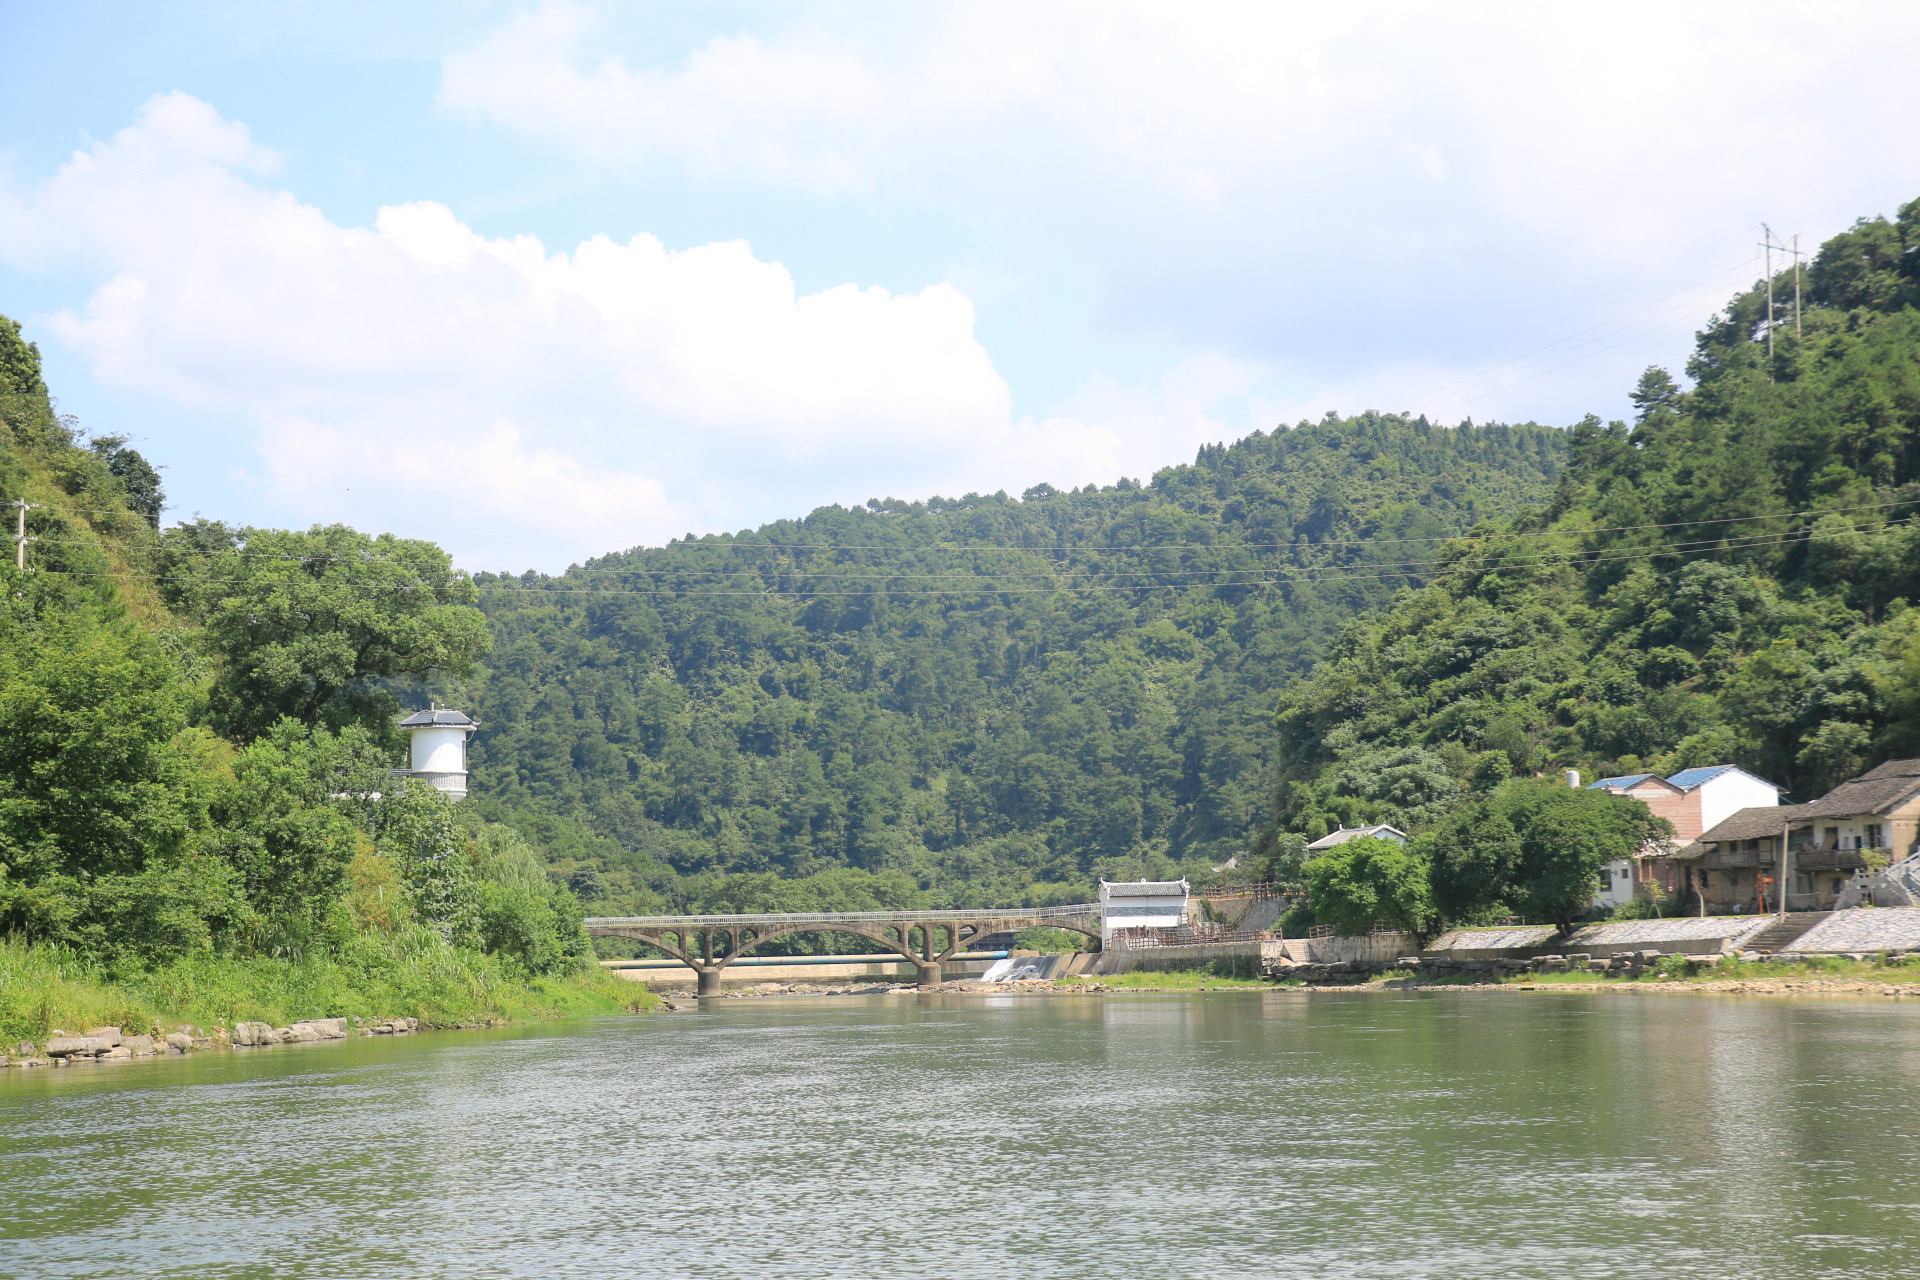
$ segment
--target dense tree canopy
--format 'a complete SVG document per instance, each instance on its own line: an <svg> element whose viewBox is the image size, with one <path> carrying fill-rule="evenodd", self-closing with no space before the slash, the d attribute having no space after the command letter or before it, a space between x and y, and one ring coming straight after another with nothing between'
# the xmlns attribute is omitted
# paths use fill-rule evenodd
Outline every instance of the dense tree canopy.
<svg viewBox="0 0 1920 1280"><path fill-rule="evenodd" d="M1342 620L1425 578L1421 564L1446 537L1545 499L1558 472L1565 434L1537 427L1444 427L1368 414L1257 434L1139 483L920 502L880 501L742 532L605 557L558 577L480 575L477 580L496 644L476 679L434 688L486 722L474 748L476 803L547 841L583 883L634 909L673 895L672 876L722 872L805 877L838 867L896 873L968 902L1085 897L1095 875L1196 874L1236 856L1266 821L1271 791L1271 712L1278 689L1310 665Z"/></svg>
<svg viewBox="0 0 1920 1280"><path fill-rule="evenodd" d="M1920 743L1920 499L1920 200L1893 221L1867 220L1822 246L1810 274L1800 334L1781 311L1768 360L1764 284L1740 295L1699 336L1685 391L1663 370L1648 370L1635 392L1636 424L1584 421L1571 431L1572 460L1547 507L1449 546L1438 578L1345 627L1317 671L1282 695L1277 713L1280 790L1275 831L1317 832L1339 822L1392 821L1418 826L1501 777L1577 767L1593 775L1736 762L1808 799L1881 757Z"/></svg>
<svg viewBox="0 0 1920 1280"><path fill-rule="evenodd" d="M167 531L162 537L163 595L176 614L200 623L219 664L209 695L213 724L236 741L252 741L284 718L335 728L358 724L388 742L399 704L384 681L436 671L462 676L488 647L488 633L473 604L475 589L442 549L428 542L362 534L343 526L316 527L306 532L230 528L214 522L201 521Z"/></svg>

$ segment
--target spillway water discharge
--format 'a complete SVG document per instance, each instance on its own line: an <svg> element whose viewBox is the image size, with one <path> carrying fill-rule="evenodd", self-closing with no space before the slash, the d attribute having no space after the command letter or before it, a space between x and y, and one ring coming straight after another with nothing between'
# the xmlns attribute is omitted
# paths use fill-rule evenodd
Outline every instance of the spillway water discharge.
<svg viewBox="0 0 1920 1280"><path fill-rule="evenodd" d="M1920 1008L1864 1001L1495 993L1318 994L1253 992L1196 995L990 996L954 994L704 1001L702 1012L283 1048L0 1077L0 1274L196 1276L1051 1277L1886 1277L1911 1275L1920 1226L1909 1172L1920 1124Z"/></svg>

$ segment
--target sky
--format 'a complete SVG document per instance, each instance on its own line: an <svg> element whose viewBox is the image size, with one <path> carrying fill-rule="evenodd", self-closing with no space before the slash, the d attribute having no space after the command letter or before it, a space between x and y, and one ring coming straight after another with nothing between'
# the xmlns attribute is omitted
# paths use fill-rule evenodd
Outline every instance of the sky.
<svg viewBox="0 0 1920 1280"><path fill-rule="evenodd" d="M587 3L0 3L0 305L38 345L59 406L93 434L124 434L164 470L169 516L279 526L338 522L438 541L467 569L554 570L609 551L799 516L820 505L1143 479L1213 443L1335 412L1400 411L1450 423L1622 417L1640 369L1683 364L1695 330L1731 293L1760 279L1762 227L1805 246L1920 195L1920 7L1909 3L1478 4L1088 3L602 5Z"/></svg>

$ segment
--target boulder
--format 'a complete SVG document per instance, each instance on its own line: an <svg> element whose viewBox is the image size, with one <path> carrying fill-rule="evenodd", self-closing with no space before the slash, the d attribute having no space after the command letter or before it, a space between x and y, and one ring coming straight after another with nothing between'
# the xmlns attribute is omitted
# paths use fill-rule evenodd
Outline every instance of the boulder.
<svg viewBox="0 0 1920 1280"><path fill-rule="evenodd" d="M259 1022L240 1022L235 1024L232 1033L232 1043L238 1046L251 1046L275 1043L274 1029L267 1024Z"/></svg>
<svg viewBox="0 0 1920 1280"><path fill-rule="evenodd" d="M124 1045L118 1045L110 1048L103 1053L97 1055L96 1060L116 1060L134 1057L133 1051Z"/></svg>
<svg viewBox="0 0 1920 1280"><path fill-rule="evenodd" d="M192 1037L184 1032L176 1031L165 1036L165 1042L168 1047L181 1052L185 1052L193 1047Z"/></svg>
<svg viewBox="0 0 1920 1280"><path fill-rule="evenodd" d="M87 1037L53 1036L47 1041L45 1052L49 1057L58 1058L79 1055L91 1056L112 1046Z"/></svg>
<svg viewBox="0 0 1920 1280"><path fill-rule="evenodd" d="M134 1054L143 1056L153 1054L155 1046L154 1036L149 1035L125 1036L121 1045Z"/></svg>
<svg viewBox="0 0 1920 1280"><path fill-rule="evenodd" d="M329 1019L312 1019L293 1024L293 1029L297 1032L312 1031L312 1039L344 1039L348 1034L348 1024L346 1018L331 1018Z"/></svg>
<svg viewBox="0 0 1920 1280"><path fill-rule="evenodd" d="M122 1040L121 1028L113 1026L105 1026L88 1029L84 1034L89 1038L98 1038L107 1040L110 1046L120 1044Z"/></svg>
<svg viewBox="0 0 1920 1280"><path fill-rule="evenodd" d="M307 1023L297 1023L281 1030L281 1036L284 1041L291 1042L316 1042L326 1038L318 1029Z"/></svg>

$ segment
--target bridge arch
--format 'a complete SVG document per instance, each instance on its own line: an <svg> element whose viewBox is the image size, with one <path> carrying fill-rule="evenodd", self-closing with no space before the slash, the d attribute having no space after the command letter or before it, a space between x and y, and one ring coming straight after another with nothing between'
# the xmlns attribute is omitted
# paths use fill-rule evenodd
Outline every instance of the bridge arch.
<svg viewBox="0 0 1920 1280"><path fill-rule="evenodd" d="M723 972L731 963L768 942L798 933L824 931L848 933L870 940L914 964L921 989L937 989L943 984L943 964L958 952L992 934L1037 927L1057 927L1081 933L1100 942L1100 907L1096 904L1077 904L1063 907L944 911L863 912L589 918L584 922L589 935L625 937L645 943L696 971L698 995L719 995Z"/></svg>

